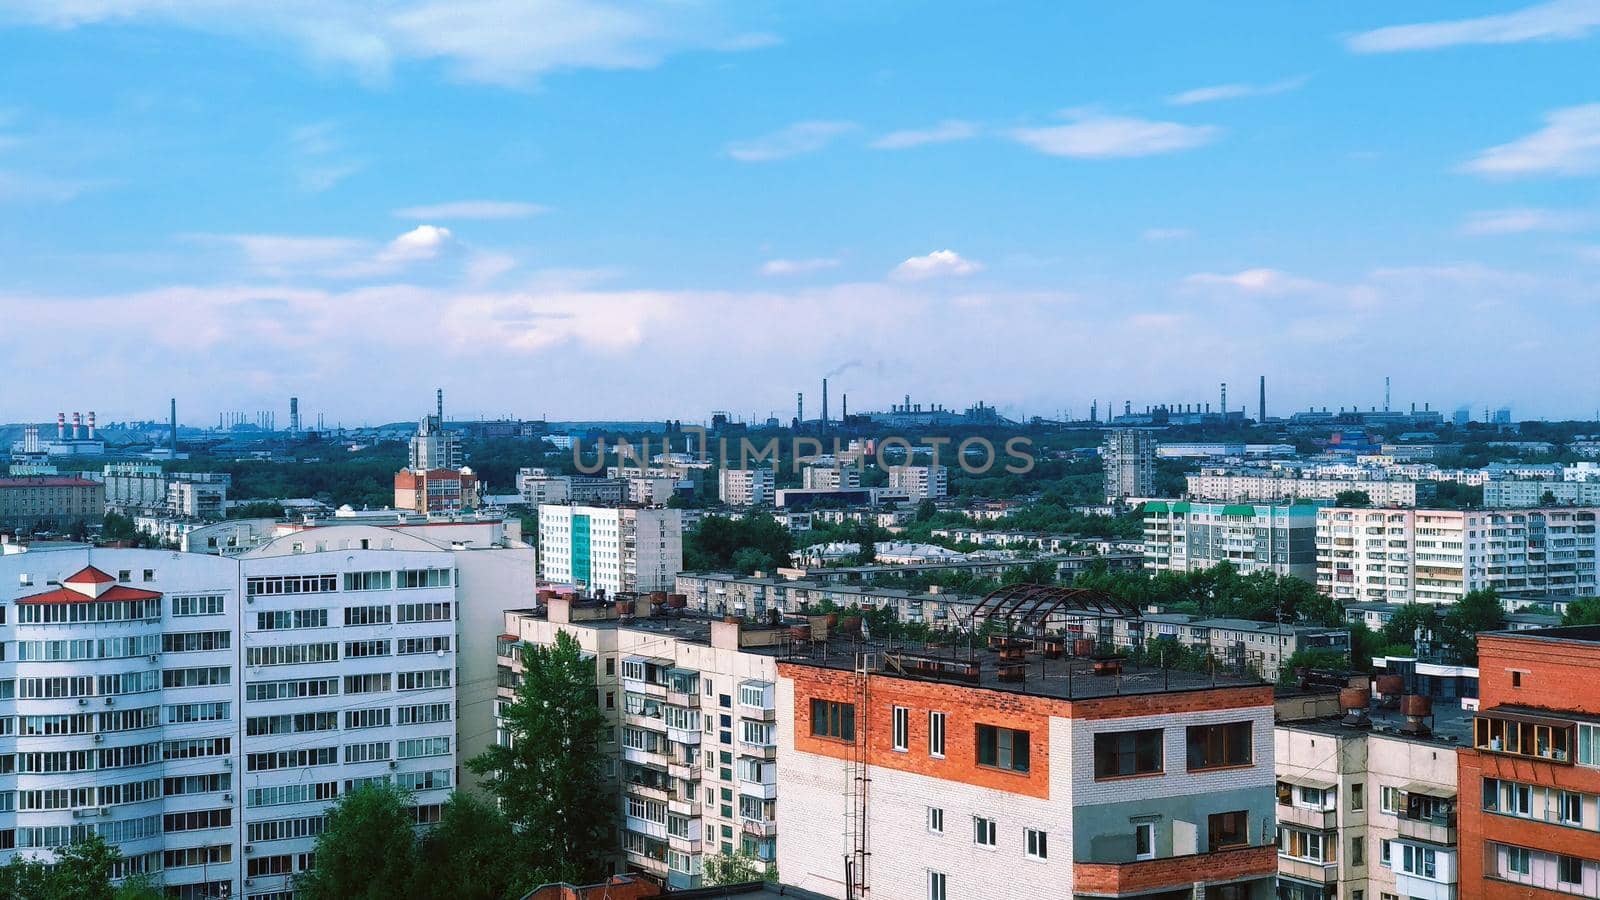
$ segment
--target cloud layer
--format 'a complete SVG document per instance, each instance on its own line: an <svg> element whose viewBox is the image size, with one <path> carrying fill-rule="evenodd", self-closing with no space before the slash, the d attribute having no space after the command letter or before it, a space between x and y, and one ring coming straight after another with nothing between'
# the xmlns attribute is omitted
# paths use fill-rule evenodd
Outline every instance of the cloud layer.
<svg viewBox="0 0 1600 900"><path fill-rule="evenodd" d="M1065 113L1070 122L1062 125L1015 129L1010 134L1017 141L1046 155L1093 159L1152 156L1182 151L1206 145L1221 137L1221 129L1211 126L1193 125L1087 112Z"/></svg>
<svg viewBox="0 0 1600 900"><path fill-rule="evenodd" d="M1347 39L1346 44L1350 50L1360 53L1381 53L1437 49L1465 45L1508 44L1536 41L1578 40L1600 27L1600 3L1595 0L1553 0L1508 13L1481 17L1386 27L1357 34Z"/></svg>

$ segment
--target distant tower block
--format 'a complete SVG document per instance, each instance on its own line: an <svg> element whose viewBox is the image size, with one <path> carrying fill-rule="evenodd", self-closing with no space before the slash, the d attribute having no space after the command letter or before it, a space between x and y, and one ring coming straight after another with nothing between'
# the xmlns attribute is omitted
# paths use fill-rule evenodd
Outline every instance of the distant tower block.
<svg viewBox="0 0 1600 900"><path fill-rule="evenodd" d="M1225 417L1228 411L1227 398L1227 382L1222 382L1220 386L1220 411Z"/></svg>
<svg viewBox="0 0 1600 900"><path fill-rule="evenodd" d="M300 421L297 397L291 397L289 402L290 420L290 431L295 432L300 431Z"/></svg>
<svg viewBox="0 0 1600 900"><path fill-rule="evenodd" d="M804 421L803 392L797 392L797 405L796 420L797 424L802 424Z"/></svg>
<svg viewBox="0 0 1600 900"><path fill-rule="evenodd" d="M441 425L444 423L443 409L443 395L442 388L436 390L436 413Z"/></svg>

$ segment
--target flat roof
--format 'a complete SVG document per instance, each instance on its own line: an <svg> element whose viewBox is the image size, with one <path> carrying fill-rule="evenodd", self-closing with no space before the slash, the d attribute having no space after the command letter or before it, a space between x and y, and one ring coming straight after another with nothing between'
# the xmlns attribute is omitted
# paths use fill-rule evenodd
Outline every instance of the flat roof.
<svg viewBox="0 0 1600 900"><path fill-rule="evenodd" d="M1458 699L1434 700L1431 734L1420 735L1403 732L1400 727L1406 723L1406 717L1395 709L1385 709L1375 703L1369 704L1368 715L1373 727L1367 730L1343 724L1341 716L1279 722L1277 726L1337 736L1352 737L1363 734L1373 734L1383 737L1437 745L1458 746L1471 746L1474 712L1461 707Z"/></svg>

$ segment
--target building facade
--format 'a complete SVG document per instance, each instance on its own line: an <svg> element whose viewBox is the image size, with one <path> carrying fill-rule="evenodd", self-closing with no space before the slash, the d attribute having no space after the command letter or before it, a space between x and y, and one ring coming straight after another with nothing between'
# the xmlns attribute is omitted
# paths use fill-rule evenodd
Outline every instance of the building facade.
<svg viewBox="0 0 1600 900"><path fill-rule="evenodd" d="M1315 582L1317 572L1316 537L1318 506L1313 503L1263 504L1155 500L1144 504L1144 541L1145 569L1156 572L1186 572L1203 570L1226 561L1245 573L1267 571Z"/></svg>
<svg viewBox="0 0 1600 900"><path fill-rule="evenodd" d="M1483 486L1483 505L1492 508L1509 508L1565 505L1584 506L1600 506L1600 481L1495 480L1485 482Z"/></svg>
<svg viewBox="0 0 1600 900"><path fill-rule="evenodd" d="M722 503L735 506L770 506L774 500L775 482L775 471L768 467L751 468L722 468L718 474L718 485L719 499Z"/></svg>
<svg viewBox="0 0 1600 900"><path fill-rule="evenodd" d="M810 465L802 469L802 488L813 490L853 490L861 488L860 469L853 465Z"/></svg>
<svg viewBox="0 0 1600 900"><path fill-rule="evenodd" d="M805 798L805 815L783 818L777 865L785 883L828 897L947 898L1017 896L1263 898L1271 896L1276 863L1273 841L1271 688L1256 683L1162 688L1159 681L1118 697L1109 680L1081 671L1077 679L1040 677L1001 682L999 664L981 656L975 663L908 653L860 656L834 647L828 652L791 655L778 662L778 794Z"/></svg>
<svg viewBox="0 0 1600 900"><path fill-rule="evenodd" d="M1123 504L1132 499L1148 498L1155 495L1155 481L1154 477L1157 442L1154 433L1136 429L1111 429L1106 431L1101 453L1104 469L1106 503Z"/></svg>
<svg viewBox="0 0 1600 900"><path fill-rule="evenodd" d="M1552 507L1491 510L1321 508L1317 513L1317 586L1322 593L1344 601L1452 603L1473 590L1492 587L1502 592L1532 595L1593 595L1596 591L1596 508Z"/></svg>
<svg viewBox="0 0 1600 900"><path fill-rule="evenodd" d="M468 467L457 470L439 469L420 471L404 469L396 473L394 483L394 508L420 514L446 514L476 509L481 505L481 488L476 476Z"/></svg>
<svg viewBox="0 0 1600 900"><path fill-rule="evenodd" d="M674 580L683 567L683 527L681 510L667 508L632 506L612 507L548 504L539 507L539 572L542 582L579 585L605 593L665 591L673 589Z"/></svg>
<svg viewBox="0 0 1600 900"><path fill-rule="evenodd" d="M1188 496L1193 499L1241 502L1274 502L1308 499L1334 500L1342 493L1354 491L1366 494L1373 506L1412 506L1434 499L1438 490L1435 482L1380 478L1329 478L1299 477L1293 470L1203 468L1200 473L1186 476Z"/></svg>
<svg viewBox="0 0 1600 900"><path fill-rule="evenodd" d="M904 492L911 501L942 498L948 496L948 467L941 465L902 465L888 467L888 486L891 491Z"/></svg>
<svg viewBox="0 0 1600 900"><path fill-rule="evenodd" d="M482 575L472 589L465 571L493 572L498 551L458 551L389 529L360 526L305 530L281 537L240 557L71 546L0 555L0 584L7 615L0 631L15 650L0 666L0 690L15 702L16 716L4 719L14 764L0 780L9 803L0 818L0 859L19 854L40 859L93 832L122 852L116 875L152 872L173 897L280 900L307 866L328 805L357 784L389 780L412 790L418 823L436 822L462 757L488 745L493 727L464 728L463 697L484 708L478 724L492 722L492 635L506 605L524 602L533 585L531 551L518 551L506 577Z"/></svg>
<svg viewBox="0 0 1600 900"><path fill-rule="evenodd" d="M0 477L0 527L27 529L38 527L63 528L78 524L99 522L106 515L105 486L99 482L73 476Z"/></svg>

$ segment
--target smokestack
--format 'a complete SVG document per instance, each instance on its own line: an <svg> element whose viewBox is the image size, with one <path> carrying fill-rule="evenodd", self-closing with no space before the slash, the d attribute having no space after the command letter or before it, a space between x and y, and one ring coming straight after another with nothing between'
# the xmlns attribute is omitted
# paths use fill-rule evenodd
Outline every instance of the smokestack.
<svg viewBox="0 0 1600 900"><path fill-rule="evenodd" d="M1220 403L1219 405L1220 411L1225 417L1228 411L1227 398L1227 383L1222 381L1220 388Z"/></svg>
<svg viewBox="0 0 1600 900"><path fill-rule="evenodd" d="M1391 403L1390 384L1390 377L1385 375L1384 412L1389 412Z"/></svg>
<svg viewBox="0 0 1600 900"><path fill-rule="evenodd" d="M436 390L436 413L441 426L444 424L443 406L443 397L442 388Z"/></svg>
<svg viewBox="0 0 1600 900"><path fill-rule="evenodd" d="M828 378L822 378L821 424L826 427L829 420L828 391Z"/></svg>
<svg viewBox="0 0 1600 900"><path fill-rule="evenodd" d="M848 397L847 393L841 395L841 423L848 419Z"/></svg>
<svg viewBox="0 0 1600 900"><path fill-rule="evenodd" d="M65 427L65 412L58 412L57 423L57 441L64 441L66 436Z"/></svg>
<svg viewBox="0 0 1600 900"><path fill-rule="evenodd" d="M797 424L804 424L803 401L803 392L797 392L797 409L796 420Z"/></svg>
<svg viewBox="0 0 1600 900"><path fill-rule="evenodd" d="M1259 396L1258 423L1264 423L1267 417L1266 408L1266 399L1265 376L1261 375L1259 381Z"/></svg>
<svg viewBox="0 0 1600 900"><path fill-rule="evenodd" d="M170 398L170 405L171 448L175 458L178 450L178 425L176 415L176 402L175 398Z"/></svg>
<svg viewBox="0 0 1600 900"><path fill-rule="evenodd" d="M289 402L290 420L290 430L297 433L300 429L300 422L297 397L291 397Z"/></svg>
<svg viewBox="0 0 1600 900"><path fill-rule="evenodd" d="M90 440L94 440L96 436L96 417L95 412L91 410L87 416L87 436Z"/></svg>
<svg viewBox="0 0 1600 900"><path fill-rule="evenodd" d="M82 418L79 412L72 413L72 428L71 437L75 441L81 438L81 424Z"/></svg>

